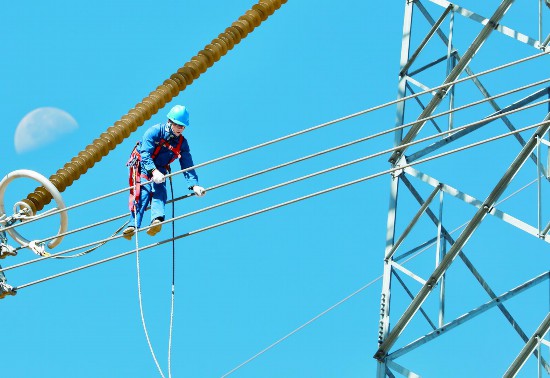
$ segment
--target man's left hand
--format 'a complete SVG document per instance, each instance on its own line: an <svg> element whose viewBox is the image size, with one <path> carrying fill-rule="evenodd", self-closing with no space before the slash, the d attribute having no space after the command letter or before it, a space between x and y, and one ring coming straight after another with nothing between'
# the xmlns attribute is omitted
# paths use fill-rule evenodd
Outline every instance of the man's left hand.
<svg viewBox="0 0 550 378"><path fill-rule="evenodd" d="M199 197L201 197L205 195L206 194L206 190L203 187L196 185L192 187L195 194Z"/></svg>

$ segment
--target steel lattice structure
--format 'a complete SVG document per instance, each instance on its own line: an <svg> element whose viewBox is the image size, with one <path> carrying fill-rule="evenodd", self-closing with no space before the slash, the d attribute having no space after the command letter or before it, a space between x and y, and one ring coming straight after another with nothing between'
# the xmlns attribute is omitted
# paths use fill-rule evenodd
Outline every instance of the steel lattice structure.
<svg viewBox="0 0 550 378"><path fill-rule="evenodd" d="M476 76L472 67L488 41L497 37L503 52L520 47L524 56L549 52L550 34L544 34L543 20L550 12L544 1L515 3L509 0L493 4L492 15L488 18L470 9L442 0L406 0L398 90L398 99L413 95L418 89L432 93L428 100L416 98L400 102L397 107L396 126L415 120L412 126L396 132L394 142L399 147L390 158L391 167L404 167L392 175L381 295L378 349L374 356L378 361L377 377L393 377L397 374L409 377L421 375L418 366L406 366L397 359L489 310L504 316L525 346L513 353L518 356L494 376L514 377L530 357L538 360L539 371L550 375L550 366L540 349L550 345L544 338L550 328L550 315L538 319L536 332L528 333L507 307L506 301L550 279L550 274L547 270L519 284L511 276L507 289L500 293L493 289L485 276L466 255L465 246L485 218L489 215L537 238L541 249L548 247L550 223L543 211L543 192L548 183L548 133L550 116L548 102L518 121L511 116L502 115L550 97L548 82L514 100L499 100L504 106L497 104L484 84L485 78ZM482 199L445 181L433 173L413 164L418 160L472 139L477 134L496 129L495 124L513 134L513 147L501 158L503 165L495 183L487 179L485 183L492 189ZM446 295L446 275L453 263L462 265L486 295L487 300L452 320L446 319L446 304L452 302ZM529 167L537 185L533 201L537 209L537 220L534 225L500 209L498 201L510 192L510 184L524 165ZM485 99L492 109L471 128L454 131L458 122L454 111L458 96L455 81L461 77L473 77L468 92ZM520 8L534 5L533 19L527 20L537 28L538 36L531 37L523 31L506 26L505 17ZM448 198L471 210L458 237L452 236L443 204ZM404 267L404 259L431 245L435 253L435 267L417 264L412 268ZM438 132L449 131L436 141L410 147L409 143L417 140L434 127ZM443 121L426 120L443 103L450 110ZM467 27L474 37L464 49L454 44L460 32L466 34ZM421 327L408 327L413 317L428 327L428 333L417 332ZM548 79L548 69L529 74L538 79ZM523 133L515 131L530 124L537 127ZM456 30L458 19L465 19L464 28ZM548 55L542 54L540 58L548 67ZM395 309L398 304L403 308L398 314Z"/></svg>

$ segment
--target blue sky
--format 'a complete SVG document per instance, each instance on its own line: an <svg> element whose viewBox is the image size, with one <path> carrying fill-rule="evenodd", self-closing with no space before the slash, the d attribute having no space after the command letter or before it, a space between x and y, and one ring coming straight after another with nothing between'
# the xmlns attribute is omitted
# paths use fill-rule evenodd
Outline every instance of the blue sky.
<svg viewBox="0 0 550 378"><path fill-rule="evenodd" d="M172 347L172 375L176 377L220 377L360 288L382 276L390 177L384 176L176 241L176 301ZM49 177L126 113L254 4L246 0L197 2L155 1L98 1L91 3L62 1L6 3L0 24L4 54L0 98L3 104L2 176L16 169L31 169ZM164 121L171 105L185 104L191 112L191 126L185 131L196 163L201 163L396 99L404 2L324 1L290 1L62 194L67 206L124 188L127 182L126 158L146 127ZM3 377L158 377L141 325L137 296L136 263L134 255L26 288L0 302L4 327ZM370 377L375 375L381 280L376 281L361 292L231 375L235 377ZM500 376L524 344L497 310L492 310L397 361L424 377ZM197 170L202 186L207 187L394 127L395 105ZM498 295L549 269L546 243L494 218L487 219L464 249ZM483 201L519 150L519 143L507 139L418 166L422 171ZM387 155L178 221L175 228L179 235L391 168ZM189 198L175 203L176 214L183 214L392 147L392 134L210 192L203 198ZM154 350L166 375L169 324L172 247L170 243L141 252L141 273L145 316ZM14 138L16 127L26 114L40 107L54 107L69 113L79 126L32 150L16 153ZM116 239L85 257L70 260L46 261L5 272L10 284L16 286L133 249L134 243ZM458 260L448 273L448 321L489 300ZM470 65L475 73L537 53L536 49L494 32ZM493 95L548 77L548 57L480 79ZM511 311L530 336L548 311L548 282L509 302ZM123 193L69 212L69 230L126 212L127 195ZM537 39L536 14L539 5L516 2L502 23ZM532 186L503 205L503 210L536 227L536 186ZM53 253L109 236L122 224L122 220L66 237ZM451 230L469 220L475 209L452 198L445 203L447 227ZM480 29L480 25L456 16L455 45L462 55ZM57 216L20 228L27 239L38 239L53 235L59 226ZM4 202L8 212L37 185L29 180L18 180L9 186ZM434 264L433 248L406 266L427 278ZM456 114L455 125L469 123L493 112L487 104ZM418 208L403 189L398 228L402 230ZM488 18L500 2L469 0L459 4ZM541 121L546 113L540 108L509 117L521 127ZM400 347L429 331L417 315L404 334ZM436 235L424 219L418 231L403 246L403 251ZM510 186L509 194L536 178L534 164L527 164ZM457 106L482 98L470 82L457 88ZM435 38L418 61L427 63L446 51ZM502 122L495 127L472 134L464 144L507 131ZM396 301L391 320L395 323L408 302L395 283ZM29 250L21 250L17 256L0 261L4 267L36 258ZM171 237L171 227L167 226L154 238L140 234L141 246ZM428 86L442 84L444 70L418 76ZM423 38L430 25L419 20L414 29L413 45ZM174 177L175 196L187 193L183 177ZM497 101L501 107L532 93L533 89ZM421 112L410 102L407 122ZM425 1L435 19L442 9ZM533 374L537 366L532 358L524 371ZM544 29L547 36L550 22L546 11ZM432 190L419 185L425 197ZM427 126L421 136L435 132ZM548 212L543 212L543 224L548 223ZM27 134L30 144L36 133Z"/></svg>

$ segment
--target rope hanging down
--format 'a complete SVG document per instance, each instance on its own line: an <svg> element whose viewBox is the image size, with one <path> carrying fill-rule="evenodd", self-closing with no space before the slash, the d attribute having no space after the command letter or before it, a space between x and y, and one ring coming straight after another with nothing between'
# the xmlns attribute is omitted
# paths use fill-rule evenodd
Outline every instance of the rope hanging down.
<svg viewBox="0 0 550 378"><path fill-rule="evenodd" d="M172 378L171 369L171 361L172 343L173 323L174 317L175 295L175 240L172 240L172 273L171 296L170 324L169 327L168 352L168 372L169 378ZM173 200L174 196L173 189L172 179L170 176L170 185L172 201L172 218L176 217L175 216L175 203ZM176 238L175 237L175 222L172 222L172 239Z"/></svg>
<svg viewBox="0 0 550 378"><path fill-rule="evenodd" d="M140 251L139 246L138 235L136 232L135 239L136 268L137 278L138 299L139 305L141 322L143 327L147 343L152 356L156 366L162 378L166 378L165 377L156 357L156 355L152 346L151 342L147 328L144 314L142 297L140 271L140 266L139 253ZM135 219L135 226L137 230L137 216Z"/></svg>
<svg viewBox="0 0 550 378"><path fill-rule="evenodd" d="M138 296L141 320L148 346L156 366L162 378L166 378L156 357L149 335L146 324L144 313L141 286L141 280L138 233L136 231L135 240L136 264ZM170 323L169 328L168 353L168 377L171 378L171 352L172 340L173 318L174 313L175 291L175 230L174 223L172 223L172 275L171 298ZM173 190L172 179L170 178L171 195L173 199ZM137 222L137 216L134 219L134 226L136 230L138 229ZM174 202L172 202L172 217L174 217ZM134 203L134 210L135 208L135 201Z"/></svg>

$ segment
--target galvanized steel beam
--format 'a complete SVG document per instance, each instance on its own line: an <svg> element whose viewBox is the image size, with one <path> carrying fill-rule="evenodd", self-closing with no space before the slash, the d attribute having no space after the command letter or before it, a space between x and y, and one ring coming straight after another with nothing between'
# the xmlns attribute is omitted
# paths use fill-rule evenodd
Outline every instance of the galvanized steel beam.
<svg viewBox="0 0 550 378"><path fill-rule="evenodd" d="M454 68L444 81L443 85L450 84L438 90L436 94L432 99L418 118L420 121L412 126L401 142L401 146L410 143L416 137L426 122L425 118L430 116L443 99L451 87L450 83L454 82L463 71L483 44L498 25L500 21L512 4L514 0L503 0L501 4L487 23L483 28ZM405 146L393 152L389 160L391 164L396 164L407 149Z"/></svg>
<svg viewBox="0 0 550 378"><path fill-rule="evenodd" d="M379 348L373 357L379 360L384 360L390 349L395 343L412 318L426 299L432 290L476 230L502 194L536 147L538 137L546 134L550 128L549 113L545 118L545 122L538 128L515 159L484 202L483 207L479 209L452 246L446 255L406 310Z"/></svg>
<svg viewBox="0 0 550 378"><path fill-rule="evenodd" d="M549 332L550 328L550 311L545 318L531 337L522 349L516 358L510 366L503 376L503 378L511 378L515 377L527 360L530 355L534 353L537 346L542 338Z"/></svg>
<svg viewBox="0 0 550 378"><path fill-rule="evenodd" d="M465 313L454 320L436 329L422 337L395 351L389 354L387 358L395 359L438 337L446 333L464 323L512 298L537 285L548 280L550 277L550 272L545 272L510 290L494 298L482 305Z"/></svg>

